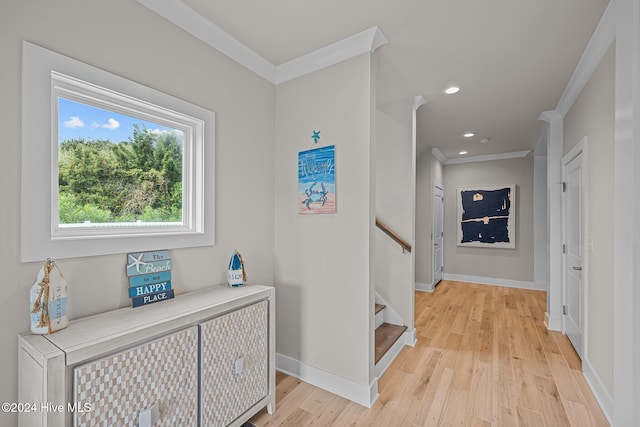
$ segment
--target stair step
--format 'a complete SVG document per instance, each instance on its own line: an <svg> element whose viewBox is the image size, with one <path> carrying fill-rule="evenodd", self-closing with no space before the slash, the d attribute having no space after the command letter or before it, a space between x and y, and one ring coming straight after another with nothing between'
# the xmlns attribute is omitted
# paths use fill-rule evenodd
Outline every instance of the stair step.
<svg viewBox="0 0 640 427"><path fill-rule="evenodd" d="M377 314L387 306L380 304L375 303L375 314Z"/></svg>
<svg viewBox="0 0 640 427"><path fill-rule="evenodd" d="M384 323L375 330L375 363L377 363L386 353L406 330L407 326L400 326L387 323Z"/></svg>

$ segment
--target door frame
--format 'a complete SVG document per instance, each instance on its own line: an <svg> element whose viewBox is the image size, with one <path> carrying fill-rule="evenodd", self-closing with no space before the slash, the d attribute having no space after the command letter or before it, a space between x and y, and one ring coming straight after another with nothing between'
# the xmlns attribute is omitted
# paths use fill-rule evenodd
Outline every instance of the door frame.
<svg viewBox="0 0 640 427"><path fill-rule="evenodd" d="M588 205L588 139L585 135L562 159L562 186L566 181L566 169L568 164L579 155L582 154L582 171L581 175L582 203L582 214L583 222L581 230L582 236L582 284L583 288L582 297L580 302L583 328L582 329L582 353L581 357L583 361L587 359L588 339L588 308L589 260ZM566 256L563 250L562 259L562 306L566 305L567 300L566 281ZM566 241L566 205L565 194L563 190L562 197L562 239L563 245ZM562 313L562 333L566 335L566 315Z"/></svg>
<svg viewBox="0 0 640 427"><path fill-rule="evenodd" d="M445 193L444 186L442 185L433 184L432 188L431 197L432 210L431 231L431 240L430 244L431 248L431 289L434 290L436 285L434 272L435 270L435 259L436 257L434 248L435 234L435 211L436 207L433 202L435 197L435 188L441 190L442 194L442 201L441 206L442 214L441 218L442 226L442 233L444 233L444 199ZM442 236L441 246L442 258L442 280L444 280L444 272L443 268L444 264L444 237Z"/></svg>

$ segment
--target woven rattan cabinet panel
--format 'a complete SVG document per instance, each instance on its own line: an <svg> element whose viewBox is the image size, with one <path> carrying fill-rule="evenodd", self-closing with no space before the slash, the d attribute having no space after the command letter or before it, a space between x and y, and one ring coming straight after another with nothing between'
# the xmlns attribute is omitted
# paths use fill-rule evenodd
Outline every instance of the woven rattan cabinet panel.
<svg viewBox="0 0 640 427"><path fill-rule="evenodd" d="M270 415L275 409L275 288L252 284L234 288L224 285L178 295L174 299L138 308L127 307L71 321L67 328L50 335L23 334L19 336L18 361L18 400L59 409L18 413L18 427L51 427L92 426L126 427L143 425L181 427L199 426L208 427L219 425L239 427L266 406Z"/></svg>
<svg viewBox="0 0 640 427"><path fill-rule="evenodd" d="M201 324L201 425L209 427L225 426L229 424L263 398L269 393L268 312L268 301L262 301Z"/></svg>
<svg viewBox="0 0 640 427"><path fill-rule="evenodd" d="M160 414L154 427L197 426L198 390L198 330L195 326L187 329L135 347L126 351L79 366L74 369L74 402L91 402L94 410L86 412L75 412L75 425L80 427L105 426L138 426L139 412L156 405Z"/></svg>

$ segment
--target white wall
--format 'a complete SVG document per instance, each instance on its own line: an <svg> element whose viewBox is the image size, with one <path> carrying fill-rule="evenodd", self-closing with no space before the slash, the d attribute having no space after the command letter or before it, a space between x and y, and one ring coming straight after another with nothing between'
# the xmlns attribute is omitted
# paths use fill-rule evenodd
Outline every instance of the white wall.
<svg viewBox="0 0 640 427"><path fill-rule="evenodd" d="M473 276L490 279L500 279L497 283L501 281L513 281L512 285L516 286L533 287L533 156L523 158L448 165L444 166L445 205L444 220L444 265L445 277L453 275ZM457 188L473 185L502 185L516 184L516 249L506 249L466 247L457 247Z"/></svg>
<svg viewBox="0 0 640 427"><path fill-rule="evenodd" d="M613 242L614 220L612 214L614 202L614 163L615 47L611 47L604 57L564 119L564 153L570 151L583 137L587 136L588 152L587 203L588 237L593 243L593 249L588 252L587 329L585 357L607 389L613 395L613 276Z"/></svg>
<svg viewBox="0 0 640 427"><path fill-rule="evenodd" d="M413 246L413 229L412 224L413 196L412 112L412 106L408 101L403 104L378 106L376 117L376 126L377 132L375 162L375 214L380 220ZM411 252L403 252L402 247L377 228L375 235L375 290L404 321L409 330L413 330L413 278Z"/></svg>
<svg viewBox="0 0 640 427"><path fill-rule="evenodd" d="M193 290L225 282L226 268L233 249L237 248L245 259L250 283L271 284L273 280L274 213L273 184L274 117L275 87L202 43L135 2L120 0L106 2L62 0L55 2L3 1L0 17L0 44L1 70L0 126L2 130L0 165L1 198L0 211L0 269L3 278L0 296L0 358L4 367L0 373L0 402L17 402L17 335L29 329L28 292L40 267L39 263L20 264L20 174L21 169L20 64L22 39L26 40L215 111L216 115L216 246L171 251L174 262L173 283L176 290ZM130 305L124 268L125 254L117 255L60 260L59 265L69 283L70 317L77 318ZM18 423L14 415L0 414L0 425L9 426Z"/></svg>
<svg viewBox="0 0 640 427"><path fill-rule="evenodd" d="M373 151L375 147L375 95L371 54L367 54L279 85L276 92L275 205L275 276L277 301L277 352L306 365L365 387L369 386L373 373L373 279L371 252L373 245ZM299 215L298 210L297 183L297 152L315 147L311 137L312 130L321 130L319 146L335 145L337 214Z"/></svg>
<svg viewBox="0 0 640 427"><path fill-rule="evenodd" d="M417 159L416 172L416 222L415 255L416 259L415 264L415 281L421 286L425 285L430 286L433 281L432 263L433 263L432 231L433 208L432 204L433 194L433 187L437 185L438 187L443 188L443 166L433 155L430 149L423 152ZM448 189L444 189L446 194Z"/></svg>
<svg viewBox="0 0 640 427"><path fill-rule="evenodd" d="M533 159L534 175L533 191L534 225L534 281L536 289L548 290L550 281L549 258L549 243L547 235L547 160L546 154L544 155L535 155Z"/></svg>

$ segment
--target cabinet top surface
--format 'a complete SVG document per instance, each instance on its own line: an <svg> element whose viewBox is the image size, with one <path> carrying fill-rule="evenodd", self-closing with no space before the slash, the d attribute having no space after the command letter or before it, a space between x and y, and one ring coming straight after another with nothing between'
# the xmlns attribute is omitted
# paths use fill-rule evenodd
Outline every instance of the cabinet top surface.
<svg viewBox="0 0 640 427"><path fill-rule="evenodd" d="M274 288L260 285L248 285L232 288L222 284L201 290L178 295L174 299L136 308L127 307L71 321L67 328L45 337L59 348L67 353L80 350L107 342L112 339L134 333L143 331L154 326L176 322L180 325L181 318L192 315L192 320L198 321L203 320L209 315L216 315L216 308L220 312L254 301L274 295Z"/></svg>

